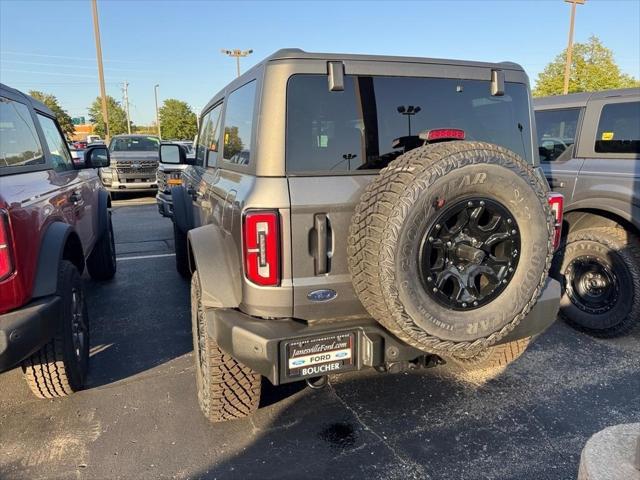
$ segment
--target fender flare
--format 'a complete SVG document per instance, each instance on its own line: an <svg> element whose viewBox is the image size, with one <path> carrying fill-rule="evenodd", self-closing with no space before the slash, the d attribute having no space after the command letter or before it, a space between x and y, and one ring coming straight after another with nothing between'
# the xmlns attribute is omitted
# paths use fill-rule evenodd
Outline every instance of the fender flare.
<svg viewBox="0 0 640 480"><path fill-rule="evenodd" d="M193 212L190 197L183 186L176 186L171 189L171 195L173 206L173 219L180 231L185 233L193 228Z"/></svg>
<svg viewBox="0 0 640 480"><path fill-rule="evenodd" d="M109 211L111 207L111 199L109 193L105 190L100 190L98 193L98 213L97 217L98 222L96 239L100 239L105 233L108 227Z"/></svg>
<svg viewBox="0 0 640 480"><path fill-rule="evenodd" d="M241 302L241 282L242 266L239 260L239 254L231 236L222 232L217 226L211 224L190 230L187 235L188 247L191 253L190 260L191 271L197 271L200 281L202 293L202 302L205 307L214 308L237 308Z"/></svg>
<svg viewBox="0 0 640 480"><path fill-rule="evenodd" d="M32 292L32 299L55 294L57 290L57 285L59 266L63 257L65 246L70 237L75 236L79 243L79 239L72 226L57 221L50 224L44 234L40 246L35 277Z"/></svg>
<svg viewBox="0 0 640 480"><path fill-rule="evenodd" d="M603 212L611 214L620 218L626 221L640 231L640 206L635 204L631 204L615 199L595 198L584 199L570 204L565 210L565 215L574 211L579 211L583 210L595 212Z"/></svg>

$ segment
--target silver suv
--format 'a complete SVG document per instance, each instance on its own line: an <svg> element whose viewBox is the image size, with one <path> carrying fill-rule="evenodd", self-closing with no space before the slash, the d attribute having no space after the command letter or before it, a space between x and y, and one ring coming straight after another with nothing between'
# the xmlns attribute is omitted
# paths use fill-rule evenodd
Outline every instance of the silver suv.
<svg viewBox="0 0 640 480"><path fill-rule="evenodd" d="M392 372L450 361L473 369L505 364L522 354L532 336L541 332L555 320L560 294L559 284L547 275L561 223L562 196L549 194L547 183L539 169L528 79L520 66L509 62L496 64L417 58L307 53L295 48L276 52L217 93L202 112L195 158L183 172L181 186L172 189L177 270L191 279L193 331L200 408L212 422L247 416L258 408L262 376L275 385L302 380L321 386L328 375L369 367ZM161 145L161 163L187 164L186 153L179 145Z"/></svg>

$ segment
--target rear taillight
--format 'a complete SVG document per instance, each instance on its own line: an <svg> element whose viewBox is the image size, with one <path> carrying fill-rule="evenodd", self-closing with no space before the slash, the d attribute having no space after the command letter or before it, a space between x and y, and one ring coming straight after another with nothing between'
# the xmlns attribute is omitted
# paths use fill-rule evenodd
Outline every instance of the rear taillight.
<svg viewBox="0 0 640 480"><path fill-rule="evenodd" d="M555 219L554 245L554 249L559 248L562 232L563 214L563 210L564 198L562 194L556 193L549 193L548 198L549 204L553 212Z"/></svg>
<svg viewBox="0 0 640 480"><path fill-rule="evenodd" d="M12 274L14 270L13 255L11 241L11 236L8 213L4 210L0 210L0 281L4 280Z"/></svg>
<svg viewBox="0 0 640 480"><path fill-rule="evenodd" d="M277 211L269 210L250 210L245 213L243 221L243 249L245 268L245 274L248 280L258 285L265 286L277 286L280 282L280 242L279 215Z"/></svg>

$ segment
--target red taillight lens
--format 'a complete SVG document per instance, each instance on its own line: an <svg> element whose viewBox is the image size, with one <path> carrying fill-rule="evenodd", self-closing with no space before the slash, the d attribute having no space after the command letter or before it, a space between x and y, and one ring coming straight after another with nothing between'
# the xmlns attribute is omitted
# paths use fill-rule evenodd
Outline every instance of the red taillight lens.
<svg viewBox="0 0 640 480"><path fill-rule="evenodd" d="M243 234L243 249L245 265L245 272L247 279L258 285L265 286L277 286L280 282L280 246L279 215L277 211L254 210L256 211L249 211L244 215Z"/></svg>
<svg viewBox="0 0 640 480"><path fill-rule="evenodd" d="M0 210L0 281L4 280L13 273L14 269L9 221L7 212Z"/></svg>
<svg viewBox="0 0 640 480"><path fill-rule="evenodd" d="M418 136L422 139L428 142L432 142L446 140L464 140L465 136L464 130L458 129L433 129L422 133Z"/></svg>
<svg viewBox="0 0 640 480"><path fill-rule="evenodd" d="M556 193L549 193L548 198L549 204L554 214L555 218L554 248L557 249L560 244L561 236L562 232L563 214L563 210L564 198L562 194Z"/></svg>

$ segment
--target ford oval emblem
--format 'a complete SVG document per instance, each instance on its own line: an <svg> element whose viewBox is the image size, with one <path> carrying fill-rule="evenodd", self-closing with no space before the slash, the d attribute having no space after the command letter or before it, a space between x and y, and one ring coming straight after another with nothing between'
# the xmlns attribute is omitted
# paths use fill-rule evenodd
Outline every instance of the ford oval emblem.
<svg viewBox="0 0 640 480"><path fill-rule="evenodd" d="M336 298L337 292L331 289L321 289L319 290L315 290L308 293L307 297L310 301L317 302L327 302L332 300Z"/></svg>

